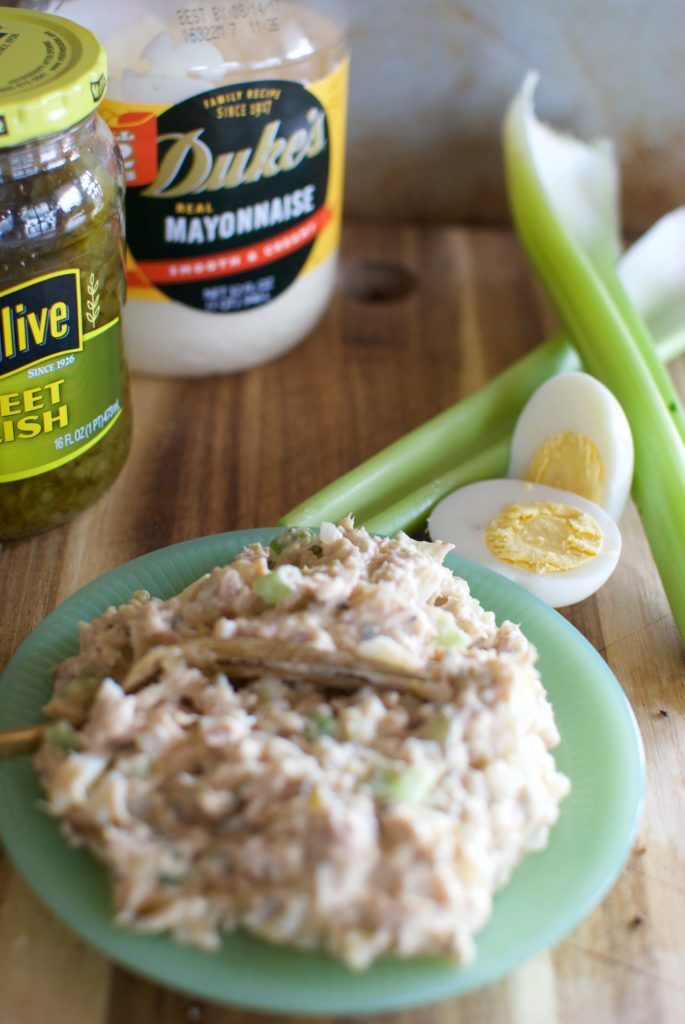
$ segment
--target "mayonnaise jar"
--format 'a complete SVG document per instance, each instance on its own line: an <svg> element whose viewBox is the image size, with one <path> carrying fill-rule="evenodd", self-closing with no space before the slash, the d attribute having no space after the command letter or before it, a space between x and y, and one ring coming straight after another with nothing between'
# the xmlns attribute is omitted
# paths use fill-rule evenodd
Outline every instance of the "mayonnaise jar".
<svg viewBox="0 0 685 1024"><path fill-rule="evenodd" d="M283 0L217 0L187 4L150 0L118 0L118 4L93 4L86 0L64 0L51 8L93 29L105 45L110 60L110 86L101 111L121 147L127 178L128 300L124 319L130 368L145 374L195 376L239 371L278 356L304 338L326 310L334 286L341 222L347 85L347 48L340 16L333 3Z"/></svg>

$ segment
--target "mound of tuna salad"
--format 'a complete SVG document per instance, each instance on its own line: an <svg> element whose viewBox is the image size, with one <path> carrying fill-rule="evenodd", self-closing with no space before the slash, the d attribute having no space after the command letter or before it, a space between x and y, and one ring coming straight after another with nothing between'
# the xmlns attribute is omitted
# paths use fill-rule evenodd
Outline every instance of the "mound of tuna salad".
<svg viewBox="0 0 685 1024"><path fill-rule="evenodd" d="M347 518L338 525L324 524L318 534L289 529L267 547L256 543L167 601L137 591L129 602L80 627L80 651L55 668L55 693L46 710L54 720L35 759L51 814L60 819L68 840L86 847L109 868L117 924L148 932L169 932L178 940L213 950L223 933L240 927L271 942L327 951L355 969L365 969L380 954L446 956L465 963L475 955L474 934L489 920L494 895L528 851L543 848L569 786L549 752L560 739L535 663L537 653L516 624L498 625L442 562L451 545L371 536ZM444 685L440 701L368 682L347 690L265 674L249 680L231 678L231 672L191 663L178 644L204 637L210 643L232 637L263 637L308 651L345 652L388 671L413 673ZM120 684L138 660L164 645L169 650L150 680L135 693L126 693Z"/></svg>

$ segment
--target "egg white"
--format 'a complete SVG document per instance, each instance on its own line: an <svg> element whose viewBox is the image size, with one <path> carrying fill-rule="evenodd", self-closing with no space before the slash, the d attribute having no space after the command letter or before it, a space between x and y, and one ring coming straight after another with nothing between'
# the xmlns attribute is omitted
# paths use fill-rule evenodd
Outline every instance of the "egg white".
<svg viewBox="0 0 685 1024"><path fill-rule="evenodd" d="M562 607L576 603L596 592L607 580L616 567L621 552L621 535L618 528L605 511L594 503L570 492L544 485L509 479L498 479L477 482L453 492L436 505L427 523L431 539L452 542L456 554L486 566L522 586L553 607ZM485 541L487 525L508 505L528 502L559 502L585 512L594 518L602 531L602 541L599 553L584 565L563 572L539 573L507 563L490 552Z"/></svg>
<svg viewBox="0 0 685 1024"><path fill-rule="evenodd" d="M623 409L615 397L600 381L588 374L579 372L569 372L552 377L537 389L521 412L513 433L508 476L520 480L525 479L531 459L537 450L550 435L572 430L585 435L593 441L602 456L604 470L604 494L600 504L614 521L618 521L622 515L632 484L634 458L632 434Z"/></svg>

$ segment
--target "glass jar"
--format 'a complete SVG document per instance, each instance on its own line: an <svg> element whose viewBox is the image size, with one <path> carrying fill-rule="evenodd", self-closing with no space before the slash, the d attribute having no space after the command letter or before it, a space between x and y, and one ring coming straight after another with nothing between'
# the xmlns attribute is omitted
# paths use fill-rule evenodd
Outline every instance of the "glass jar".
<svg viewBox="0 0 685 1024"><path fill-rule="evenodd" d="M122 352L120 320L125 291L123 197L124 185L120 155L108 128L96 112L105 90L106 58L96 39L86 30L55 16L20 10L0 11L0 91L5 99L0 124L0 540L43 531L72 518L102 494L119 473L129 450L131 429L127 371Z"/></svg>
<svg viewBox="0 0 685 1024"><path fill-rule="evenodd" d="M88 0L60 0L55 9L96 31L109 54L110 80L103 113L124 153L127 180L128 294L125 322L129 362L134 372L192 376L240 371L282 354L305 337L326 310L335 284L342 207L348 58L342 5L332 0L195 0L191 3L170 3L166 0L120 0L115 4L96 4Z"/></svg>

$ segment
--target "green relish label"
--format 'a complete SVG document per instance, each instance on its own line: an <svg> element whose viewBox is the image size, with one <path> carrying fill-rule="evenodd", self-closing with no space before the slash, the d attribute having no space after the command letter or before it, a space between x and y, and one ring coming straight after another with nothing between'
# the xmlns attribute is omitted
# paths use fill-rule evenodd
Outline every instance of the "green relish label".
<svg viewBox="0 0 685 1024"><path fill-rule="evenodd" d="M100 281L98 273L83 274L77 269L69 269L34 278L0 293L0 483L15 481L41 474L72 460L100 441L120 416L120 318L100 323Z"/></svg>

